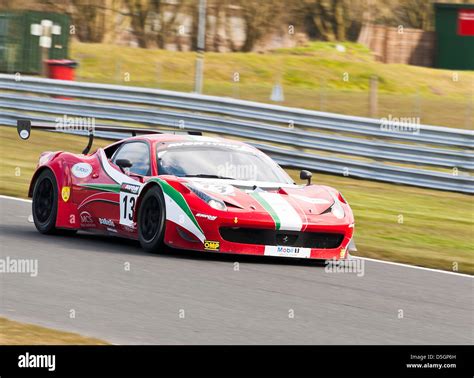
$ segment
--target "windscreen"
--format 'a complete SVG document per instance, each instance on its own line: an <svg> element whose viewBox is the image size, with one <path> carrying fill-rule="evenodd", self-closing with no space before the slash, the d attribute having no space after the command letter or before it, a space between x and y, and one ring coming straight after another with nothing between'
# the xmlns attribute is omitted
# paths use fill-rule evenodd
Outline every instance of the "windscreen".
<svg viewBox="0 0 474 378"><path fill-rule="evenodd" d="M276 163L263 153L247 146L221 143L183 142L185 143L172 143L157 149L158 174L163 175L169 174L181 177L201 177L230 179L250 181L260 181L289 184L294 182L289 177Z"/></svg>

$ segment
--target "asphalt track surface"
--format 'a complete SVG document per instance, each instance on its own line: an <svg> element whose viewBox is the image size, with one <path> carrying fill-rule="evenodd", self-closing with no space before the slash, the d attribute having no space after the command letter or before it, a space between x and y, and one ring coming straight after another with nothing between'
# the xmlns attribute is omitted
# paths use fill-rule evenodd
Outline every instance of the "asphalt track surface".
<svg viewBox="0 0 474 378"><path fill-rule="evenodd" d="M32 204L3 197L0 201L0 231L1 258L38 259L38 275L0 273L0 315L15 320L23 321L100 338L115 344L473 344L473 277L458 275L365 260L365 274L360 278L354 273L326 273L323 265L283 259L274 259L172 251L156 255L144 253L136 242L84 233L71 237L40 235L28 220ZM239 271L234 271L235 261L239 261ZM75 318L69 318L71 308L75 311ZM126 263L130 263L130 272L124 269Z"/></svg>

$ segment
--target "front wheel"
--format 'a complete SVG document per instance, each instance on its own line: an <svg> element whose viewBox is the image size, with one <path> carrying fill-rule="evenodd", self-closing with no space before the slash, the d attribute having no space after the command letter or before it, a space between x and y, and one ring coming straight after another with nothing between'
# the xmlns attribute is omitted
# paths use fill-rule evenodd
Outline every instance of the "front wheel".
<svg viewBox="0 0 474 378"><path fill-rule="evenodd" d="M146 192L141 202L138 212L137 222L139 241L143 249L149 252L160 252L164 247L164 238L166 218L165 217L165 203L161 189L155 186Z"/></svg>

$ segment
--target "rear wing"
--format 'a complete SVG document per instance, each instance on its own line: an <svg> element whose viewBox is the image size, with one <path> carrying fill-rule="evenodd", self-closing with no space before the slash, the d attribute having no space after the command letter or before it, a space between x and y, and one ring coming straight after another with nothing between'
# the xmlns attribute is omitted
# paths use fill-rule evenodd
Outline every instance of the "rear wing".
<svg viewBox="0 0 474 378"><path fill-rule="evenodd" d="M109 126L95 125L86 129L89 140L87 145L82 152L82 154L87 154L91 149L96 131L102 132L119 133L129 133L133 136L151 134L157 134L176 133L171 130L161 130L141 128L136 128L116 126ZM23 119L17 119L17 131L21 139L26 140L30 137L32 129L37 129L49 131L66 132L69 130L64 130L56 125L48 124L32 124L31 120ZM186 133L190 135L202 135L202 133L198 131L187 131Z"/></svg>

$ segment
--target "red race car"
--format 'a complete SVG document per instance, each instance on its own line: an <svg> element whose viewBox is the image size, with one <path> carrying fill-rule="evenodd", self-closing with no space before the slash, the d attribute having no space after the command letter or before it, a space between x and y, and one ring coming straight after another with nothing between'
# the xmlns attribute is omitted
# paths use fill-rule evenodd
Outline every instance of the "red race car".
<svg viewBox="0 0 474 378"><path fill-rule="evenodd" d="M227 139L201 136L197 133L181 134L144 129L95 127L95 131L110 132L131 132L133 136L114 143L89 154L95 132L89 132L89 144L81 154L66 152L45 152L41 155L29 189L35 226L42 233L73 233L79 230L98 232L138 240L146 251L160 251L164 245L180 249L225 253L320 259L344 259L355 246L353 242L354 218L350 206L339 192L331 187L311 184L311 172L301 171L300 178L308 182L298 186L277 163L259 150L244 143ZM41 125L33 126L29 120L19 120L17 128L21 139L28 139L32 127L54 131L54 126Z"/></svg>

